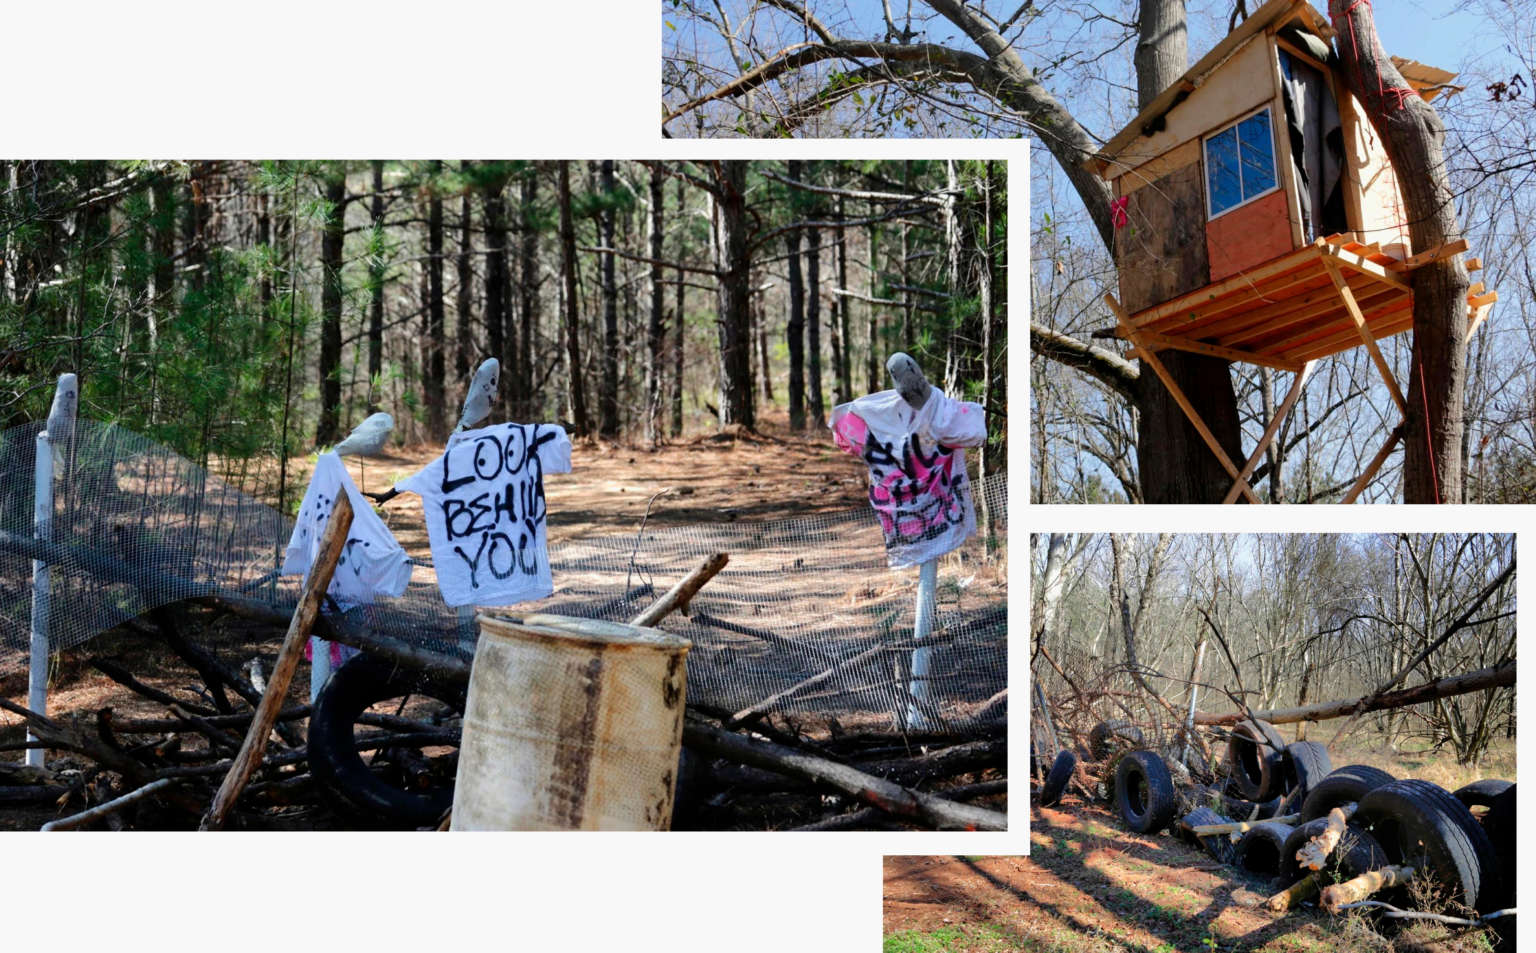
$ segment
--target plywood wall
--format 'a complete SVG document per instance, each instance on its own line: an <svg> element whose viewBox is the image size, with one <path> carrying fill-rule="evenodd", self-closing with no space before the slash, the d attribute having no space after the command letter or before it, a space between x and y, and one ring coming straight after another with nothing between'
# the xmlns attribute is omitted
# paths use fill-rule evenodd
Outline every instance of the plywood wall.
<svg viewBox="0 0 1536 953"><path fill-rule="evenodd" d="M1351 220L1357 224L1360 240L1366 243L1380 243L1384 251L1404 258L1411 254L1404 209L1396 177L1381 141L1357 99L1345 93L1341 98L1340 109L1348 159L1347 168L1346 199Z"/></svg>
<svg viewBox="0 0 1536 953"><path fill-rule="evenodd" d="M1290 196L1283 188L1212 219L1206 226L1207 250L1211 282L1217 281L1285 254L1294 249L1292 226L1289 214Z"/></svg>
<svg viewBox="0 0 1536 953"><path fill-rule="evenodd" d="M1200 288L1210 282L1204 232L1205 204L1201 162L1195 161L1184 165L1127 194L1128 225L1116 231L1116 255L1123 306L1132 313Z"/></svg>

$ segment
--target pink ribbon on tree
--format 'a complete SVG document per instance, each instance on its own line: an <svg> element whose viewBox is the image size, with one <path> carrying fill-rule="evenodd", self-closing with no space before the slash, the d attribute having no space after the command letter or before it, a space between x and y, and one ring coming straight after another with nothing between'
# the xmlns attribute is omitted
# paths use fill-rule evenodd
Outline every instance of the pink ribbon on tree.
<svg viewBox="0 0 1536 953"><path fill-rule="evenodd" d="M1110 208L1113 224L1116 229L1124 228L1129 222L1127 209L1129 196L1122 196L1111 201Z"/></svg>

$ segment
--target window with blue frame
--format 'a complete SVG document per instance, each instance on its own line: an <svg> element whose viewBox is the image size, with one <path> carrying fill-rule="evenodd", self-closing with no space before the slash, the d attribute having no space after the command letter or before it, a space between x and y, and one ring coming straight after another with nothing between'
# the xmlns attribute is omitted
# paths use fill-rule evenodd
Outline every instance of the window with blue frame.
<svg viewBox="0 0 1536 953"><path fill-rule="evenodd" d="M1212 218L1276 189L1278 184L1274 152L1270 108L1265 108L1205 139L1204 144L1209 212Z"/></svg>

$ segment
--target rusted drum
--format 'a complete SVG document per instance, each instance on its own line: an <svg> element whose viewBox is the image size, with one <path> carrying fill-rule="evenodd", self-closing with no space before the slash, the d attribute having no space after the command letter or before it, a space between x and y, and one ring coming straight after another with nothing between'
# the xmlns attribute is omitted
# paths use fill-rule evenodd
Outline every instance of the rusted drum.
<svg viewBox="0 0 1536 953"><path fill-rule="evenodd" d="M477 618L481 632L469 684L451 822L452 830L662 830L670 826L685 707L685 658L691 642L660 630L616 623L545 614L481 613Z"/></svg>

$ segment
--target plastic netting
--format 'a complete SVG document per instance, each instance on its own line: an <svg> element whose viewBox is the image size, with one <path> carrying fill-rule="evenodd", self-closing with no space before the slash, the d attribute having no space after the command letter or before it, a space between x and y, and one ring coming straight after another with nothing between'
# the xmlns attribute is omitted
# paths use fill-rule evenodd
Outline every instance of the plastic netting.
<svg viewBox="0 0 1536 953"><path fill-rule="evenodd" d="M731 713L767 702L766 710L835 718L844 729L877 730L905 727L917 572L888 570L878 523L868 506L842 512L774 521L642 527L636 532L551 543L554 595L517 608L623 621L635 615L712 553L726 552L731 563L693 599L688 617L670 616L663 626L694 641L688 660L689 701ZM238 595L289 610L298 598L298 579L274 572L293 521L159 443L114 425L81 420L57 468L52 538L49 637L53 650L72 648L159 605L205 595ZM965 547L940 561L933 662L930 670L931 722L948 730L963 727L1006 683L1006 473L973 482L981 530ZM38 422L0 433L0 612L0 673L25 667L32 605L33 471ZM473 652L474 615L444 605L427 559L420 559L406 594L348 611L348 622L434 649Z"/></svg>

